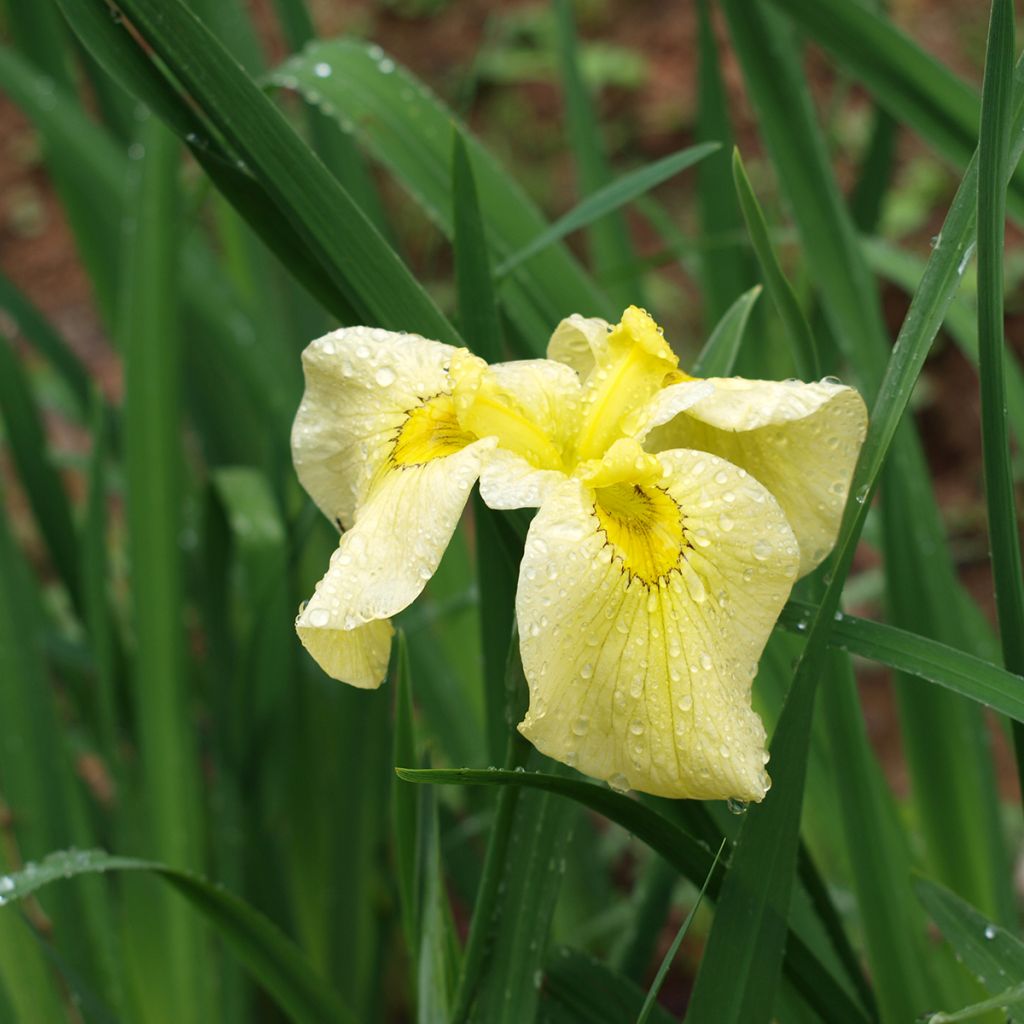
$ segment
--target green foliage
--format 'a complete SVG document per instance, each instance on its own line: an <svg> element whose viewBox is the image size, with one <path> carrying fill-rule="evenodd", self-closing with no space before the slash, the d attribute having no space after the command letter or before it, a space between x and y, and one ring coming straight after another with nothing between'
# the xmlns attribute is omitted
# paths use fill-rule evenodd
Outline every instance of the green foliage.
<svg viewBox="0 0 1024 1024"><path fill-rule="evenodd" d="M697 5L696 145L672 120L672 141L644 152L608 97L635 93L655 69L644 55L600 33L603 4L569 4L496 14L474 62L442 89L541 87L558 93L566 162L543 169L576 184L549 217L466 122L486 128L486 101L465 118L379 47L353 37L319 39L304 0L275 0L277 27L293 53L268 71L262 46L268 28L239 0L43 0L7 4L0 85L33 126L124 389L94 380L94 362L17 273L0 277L0 494L0 1018L14 1022L397 1021L488 1024L665 1023L685 1008L689 1024L942 1021L1023 1018L1024 958L1008 853L1021 825L996 786L986 708L1024 736L1024 599L1009 435L1024 436L1024 378L1004 336L1004 218L1023 212L1024 80L1014 67L1013 4L994 0L982 98L871 5L847 0L702 0ZM378 693L357 692L327 679L298 646L290 621L327 563L338 536L297 487L287 448L306 341L340 322L419 332L493 360L539 355L563 315L607 316L644 301L670 318L705 325L681 365L699 377L839 374L857 383L871 405L870 427L833 557L785 606L754 691L772 730L772 792L750 809L624 795L543 758L515 731L526 702L514 604L528 516L475 503L421 601L402 616L389 681ZM960 581L910 405L942 327L979 368L987 517L1001 648ZM963 176L926 261L906 238L876 237L893 196L896 133L915 134ZM801 59L800 39L811 39L877 103L852 192L845 196ZM893 794L870 739L853 669L865 660L894 671L910 794ZM735 135L721 47L727 35L754 111L764 163L728 162ZM840 610L863 533L880 556L885 622ZM398 2L380 25L412 18L424 33L459 5ZM894 342L878 295L881 277L911 297ZM977 243L977 301L957 293ZM652 228L678 264L647 255Z"/></svg>

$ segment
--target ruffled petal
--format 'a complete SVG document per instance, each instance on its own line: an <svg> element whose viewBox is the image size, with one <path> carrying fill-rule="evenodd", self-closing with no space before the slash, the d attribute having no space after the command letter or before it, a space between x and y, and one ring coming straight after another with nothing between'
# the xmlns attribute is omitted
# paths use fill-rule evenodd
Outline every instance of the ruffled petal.
<svg viewBox="0 0 1024 1024"><path fill-rule="evenodd" d="M483 467L480 481L481 497L493 509L510 509L539 506L549 488L564 480L579 422L582 388L574 371L568 366L548 360L526 360L487 367L470 411L460 413L463 424L482 436L491 432L498 437L499 447ZM460 385L456 386L456 400L460 399Z"/></svg>
<svg viewBox="0 0 1024 1024"><path fill-rule="evenodd" d="M300 482L327 517L347 528L352 524L358 506L368 498L369 489L394 446L396 435L412 411L437 395L451 390L446 368L456 350L449 346L411 334L399 334L367 326L339 329L311 343L302 354L306 388L293 427L291 440L293 459Z"/></svg>
<svg viewBox="0 0 1024 1024"><path fill-rule="evenodd" d="M392 627L384 621L408 606L419 594L434 573L458 523L463 508L484 461L497 443L492 438L473 442L454 453L417 464L404 464L383 475L368 501L358 511L354 527L342 535L327 572L297 618L296 628L303 645L329 675L359 687L374 687L384 681Z"/></svg>
<svg viewBox="0 0 1024 1024"><path fill-rule="evenodd" d="M573 314L560 322L551 336L547 349L547 358L571 367L578 375L581 380L587 377L598 361L605 361L608 344L607 337L612 325L600 318L588 318L578 314Z"/></svg>
<svg viewBox="0 0 1024 1024"><path fill-rule="evenodd" d="M676 798L760 800L768 788L764 727L750 705L751 685L763 647L795 579L799 558L796 540L776 500L745 471L714 456L694 451L669 451L658 455L663 474L658 482L593 489L577 479L567 480L548 496L530 527L521 569L516 608L531 705L519 729L541 751L611 785Z"/></svg>
<svg viewBox="0 0 1024 1024"><path fill-rule="evenodd" d="M677 385L662 390L645 409L645 446L650 452L689 447L713 453L746 470L776 496L800 544L800 575L808 573L826 557L834 545L854 468L867 428L867 410L858 392L829 380L813 383L756 381L737 378L713 378L706 382L713 386L711 393L681 411L673 405L676 390L689 385Z"/></svg>

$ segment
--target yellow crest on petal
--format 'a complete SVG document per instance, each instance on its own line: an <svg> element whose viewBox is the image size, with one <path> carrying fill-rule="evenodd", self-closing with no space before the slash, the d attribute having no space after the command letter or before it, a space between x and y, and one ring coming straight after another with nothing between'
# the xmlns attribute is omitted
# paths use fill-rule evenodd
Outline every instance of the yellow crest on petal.
<svg viewBox="0 0 1024 1024"><path fill-rule="evenodd" d="M460 426L453 397L448 394L440 394L410 411L407 418L399 430L391 456L392 464L402 467L423 464L434 459L453 454L476 440L475 436Z"/></svg>

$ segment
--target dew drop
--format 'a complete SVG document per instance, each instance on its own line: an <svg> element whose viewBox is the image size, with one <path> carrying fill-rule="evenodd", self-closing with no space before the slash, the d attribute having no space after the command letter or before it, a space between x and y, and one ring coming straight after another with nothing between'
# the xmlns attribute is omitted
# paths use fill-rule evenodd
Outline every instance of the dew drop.
<svg viewBox="0 0 1024 1024"><path fill-rule="evenodd" d="M985 927L983 934L986 940L992 940L996 937L997 931L994 925L990 924Z"/></svg>
<svg viewBox="0 0 1024 1024"><path fill-rule="evenodd" d="M309 614L309 622L315 628L325 628L330 620L330 614L328 610L324 608L315 608Z"/></svg>
<svg viewBox="0 0 1024 1024"><path fill-rule="evenodd" d="M617 792L622 793L628 793L630 788L627 778L621 773L614 773L608 780L608 785Z"/></svg>
<svg viewBox="0 0 1024 1024"><path fill-rule="evenodd" d="M753 547L752 552L755 558L761 561L768 559L772 553L772 547L771 543L764 539L756 541Z"/></svg>
<svg viewBox="0 0 1024 1024"><path fill-rule="evenodd" d="M314 67L314 74L320 78L328 78L332 73L332 69L329 63L323 62L319 62Z"/></svg>
<svg viewBox="0 0 1024 1024"><path fill-rule="evenodd" d="M393 370L388 367L381 367L375 373L374 378L377 384L382 387L387 387L395 382L396 376Z"/></svg>
<svg viewBox="0 0 1024 1024"><path fill-rule="evenodd" d="M585 716L580 716L574 723L572 729L574 735L581 737L587 733L589 726L589 719Z"/></svg>
<svg viewBox="0 0 1024 1024"><path fill-rule="evenodd" d="M729 812L735 815L741 815L747 812L748 806L747 802L734 798L727 799L727 808Z"/></svg>

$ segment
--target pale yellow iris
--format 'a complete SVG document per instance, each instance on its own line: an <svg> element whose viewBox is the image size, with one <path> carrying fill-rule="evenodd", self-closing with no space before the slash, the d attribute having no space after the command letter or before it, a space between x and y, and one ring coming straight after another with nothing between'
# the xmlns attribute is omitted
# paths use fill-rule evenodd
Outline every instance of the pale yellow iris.
<svg viewBox="0 0 1024 1024"><path fill-rule="evenodd" d="M330 674L358 686L378 686L386 669L391 632L387 619L413 600L436 567L477 477L484 500L494 508L538 507L525 544L516 608L531 705L519 729L542 751L612 785L676 797L761 799L768 785L763 727L750 705L750 689L760 652L796 577L819 563L832 545L866 419L862 401L842 385L692 379L682 372L661 331L644 311L631 306L616 326L575 316L562 323L552 337L547 358L488 366L467 352L414 337L354 327L311 344L305 355L307 390L292 437L299 477L326 514L346 527L330 568L296 623L304 644Z"/></svg>

